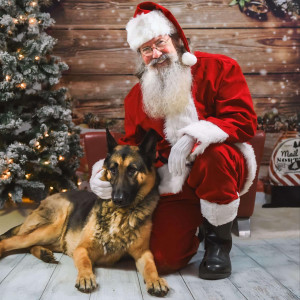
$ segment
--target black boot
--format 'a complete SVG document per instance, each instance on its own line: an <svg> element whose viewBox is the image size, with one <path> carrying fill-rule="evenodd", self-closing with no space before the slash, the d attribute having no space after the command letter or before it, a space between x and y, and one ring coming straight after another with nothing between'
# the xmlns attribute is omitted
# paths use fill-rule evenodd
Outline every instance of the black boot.
<svg viewBox="0 0 300 300"><path fill-rule="evenodd" d="M229 254L232 247L232 237L231 235L232 221L223 225L219 226L215 226L211 224L205 219L204 221L205 237L205 254L199 268L199 277L203 279L221 279L229 277L231 274L231 263Z"/></svg>

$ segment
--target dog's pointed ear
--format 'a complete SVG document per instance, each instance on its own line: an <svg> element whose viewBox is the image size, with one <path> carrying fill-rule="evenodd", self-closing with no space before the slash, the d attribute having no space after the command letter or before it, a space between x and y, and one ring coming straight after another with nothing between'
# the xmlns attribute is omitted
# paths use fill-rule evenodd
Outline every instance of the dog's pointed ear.
<svg viewBox="0 0 300 300"><path fill-rule="evenodd" d="M139 146L140 151L143 155L148 157L151 161L151 163L153 163L156 157L156 150L157 138L158 140L157 134L155 130L152 129L148 131L143 140Z"/></svg>
<svg viewBox="0 0 300 300"><path fill-rule="evenodd" d="M106 130L106 135L107 145L108 153L112 153L113 150L118 144L108 129L107 127Z"/></svg>

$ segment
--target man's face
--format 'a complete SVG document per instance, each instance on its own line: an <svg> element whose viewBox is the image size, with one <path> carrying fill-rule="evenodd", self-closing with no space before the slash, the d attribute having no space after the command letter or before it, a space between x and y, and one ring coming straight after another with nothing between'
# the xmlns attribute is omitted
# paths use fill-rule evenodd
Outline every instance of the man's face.
<svg viewBox="0 0 300 300"><path fill-rule="evenodd" d="M176 49L173 44L172 39L167 35L163 35L152 39L149 41L143 44L139 49L140 52L143 60L146 65L150 64L154 59L158 59L159 62L155 64L155 67L160 67L164 66L169 63L168 62L167 58L166 60L159 61L159 58L164 54L172 54L176 55L177 53Z"/></svg>

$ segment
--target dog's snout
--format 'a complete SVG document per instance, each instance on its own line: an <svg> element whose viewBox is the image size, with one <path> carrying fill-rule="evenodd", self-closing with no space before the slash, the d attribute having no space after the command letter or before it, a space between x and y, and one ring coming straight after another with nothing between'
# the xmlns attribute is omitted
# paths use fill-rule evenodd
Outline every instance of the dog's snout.
<svg viewBox="0 0 300 300"><path fill-rule="evenodd" d="M125 192L119 191L117 191L112 193L112 199L115 205L120 206L120 207L125 206L129 204L129 194L128 196Z"/></svg>

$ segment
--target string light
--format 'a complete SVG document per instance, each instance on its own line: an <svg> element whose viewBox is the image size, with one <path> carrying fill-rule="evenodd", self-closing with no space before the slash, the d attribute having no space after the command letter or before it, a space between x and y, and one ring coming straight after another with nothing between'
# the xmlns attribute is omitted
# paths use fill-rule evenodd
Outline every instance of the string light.
<svg viewBox="0 0 300 300"><path fill-rule="evenodd" d="M27 85L25 84L27 83L22 82L20 85L21 89L25 89Z"/></svg>
<svg viewBox="0 0 300 300"><path fill-rule="evenodd" d="M47 137L49 136L48 132L45 132L44 136Z"/></svg>
<svg viewBox="0 0 300 300"><path fill-rule="evenodd" d="M20 14L19 19L22 21L26 20L26 16L22 15L21 16Z"/></svg>
<svg viewBox="0 0 300 300"><path fill-rule="evenodd" d="M52 191L54 188L55 187L50 186L49 190Z"/></svg>
<svg viewBox="0 0 300 300"><path fill-rule="evenodd" d="M61 192L67 192L67 189L62 189Z"/></svg>
<svg viewBox="0 0 300 300"><path fill-rule="evenodd" d="M38 61L40 60L40 57L39 56L35 56L35 60Z"/></svg>
<svg viewBox="0 0 300 300"><path fill-rule="evenodd" d="M34 25L37 21L36 19L32 17L33 18L29 18L29 23L30 25Z"/></svg>
<svg viewBox="0 0 300 300"><path fill-rule="evenodd" d="M45 161L44 163L45 165L49 165L50 163L50 161Z"/></svg>
<svg viewBox="0 0 300 300"><path fill-rule="evenodd" d="M13 163L13 159L8 159L8 163L10 164Z"/></svg>
<svg viewBox="0 0 300 300"><path fill-rule="evenodd" d="M61 161L65 160L65 159L61 154L59 157L60 162Z"/></svg>
<svg viewBox="0 0 300 300"><path fill-rule="evenodd" d="M37 141L36 141L34 145L37 149L40 149L41 147L40 143Z"/></svg>
<svg viewBox="0 0 300 300"><path fill-rule="evenodd" d="M36 7L38 3L36 1L32 1L31 3L30 1L30 6L35 7Z"/></svg>
<svg viewBox="0 0 300 300"><path fill-rule="evenodd" d="M11 199L12 198L12 194L10 193L8 193L8 195Z"/></svg>
<svg viewBox="0 0 300 300"><path fill-rule="evenodd" d="M11 80L11 76L10 75L6 75L5 77L6 81L10 81Z"/></svg>
<svg viewBox="0 0 300 300"><path fill-rule="evenodd" d="M82 183L81 179L78 179L77 184L77 186L80 186Z"/></svg>
<svg viewBox="0 0 300 300"><path fill-rule="evenodd" d="M18 19L14 18L13 19L14 24L18 24Z"/></svg>
<svg viewBox="0 0 300 300"><path fill-rule="evenodd" d="M21 49L22 48L17 49L17 53L18 53L22 50Z"/></svg>
<svg viewBox="0 0 300 300"><path fill-rule="evenodd" d="M8 168L7 171L6 169L2 175L1 175L0 179L4 180L8 179L11 175L11 173Z"/></svg>
<svg viewBox="0 0 300 300"><path fill-rule="evenodd" d="M29 179L30 178L32 174L27 174L25 175L26 179Z"/></svg>
<svg viewBox="0 0 300 300"><path fill-rule="evenodd" d="M24 59L24 55L23 54L19 54L18 56L19 60L20 60Z"/></svg>
<svg viewBox="0 0 300 300"><path fill-rule="evenodd" d="M9 29L8 34L10 34L11 36L12 32L11 29L10 31Z"/></svg>

